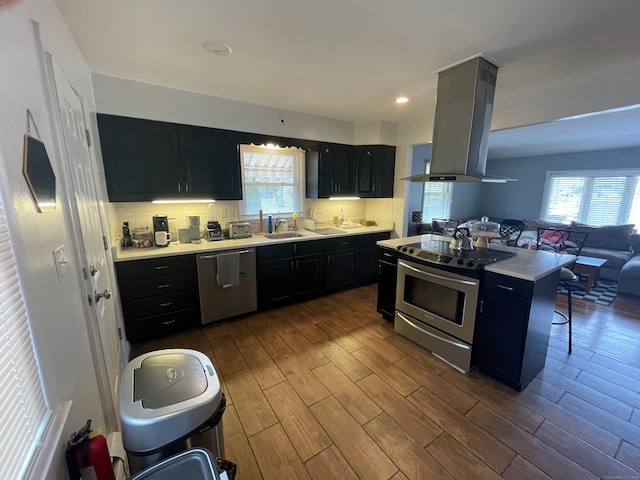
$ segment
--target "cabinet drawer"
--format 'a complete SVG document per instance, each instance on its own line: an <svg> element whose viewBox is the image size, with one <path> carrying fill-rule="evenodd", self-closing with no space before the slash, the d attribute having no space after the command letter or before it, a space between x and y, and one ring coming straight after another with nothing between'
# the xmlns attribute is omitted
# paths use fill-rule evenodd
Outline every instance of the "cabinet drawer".
<svg viewBox="0 0 640 480"><path fill-rule="evenodd" d="M385 262L390 264L397 265L397 261L398 259L396 251L390 249L384 248L378 248L378 260Z"/></svg>
<svg viewBox="0 0 640 480"><path fill-rule="evenodd" d="M198 299L194 291L187 291L169 295L155 296L134 301L129 303L126 314L133 319L164 314L184 309L195 308L198 306Z"/></svg>
<svg viewBox="0 0 640 480"><path fill-rule="evenodd" d="M197 289L195 278L193 273L142 279L128 282L126 292L121 292L122 297L132 300L141 299L147 297L173 294L178 292L189 291L196 291Z"/></svg>
<svg viewBox="0 0 640 480"><path fill-rule="evenodd" d="M295 242L294 246L294 256L302 256L315 254L320 253L324 253L325 245L324 240L316 240L312 241Z"/></svg>
<svg viewBox="0 0 640 480"><path fill-rule="evenodd" d="M493 273L488 271L485 276L482 288L483 292L502 297L503 298L513 300L528 301L532 295L534 283L530 281Z"/></svg>
<svg viewBox="0 0 640 480"><path fill-rule="evenodd" d="M294 253L294 243L284 243L276 245L262 246L257 248L257 258L259 262L267 261L286 258L292 257Z"/></svg>
<svg viewBox="0 0 640 480"><path fill-rule="evenodd" d="M200 320L200 313L199 309L195 308L175 312L167 314L141 318L134 321L129 321L125 322L125 327L128 341L132 343L143 341L176 333L197 326Z"/></svg>
<svg viewBox="0 0 640 480"><path fill-rule="evenodd" d="M155 277L159 275L165 276L184 273L191 273L196 271L195 255L182 255L180 256L175 256L116 263L116 269L122 280L133 280L143 278Z"/></svg>
<svg viewBox="0 0 640 480"><path fill-rule="evenodd" d="M325 240L325 247L326 251L335 251L344 249L355 248L357 247L358 241L356 236L352 236L348 237L342 237L329 239Z"/></svg>

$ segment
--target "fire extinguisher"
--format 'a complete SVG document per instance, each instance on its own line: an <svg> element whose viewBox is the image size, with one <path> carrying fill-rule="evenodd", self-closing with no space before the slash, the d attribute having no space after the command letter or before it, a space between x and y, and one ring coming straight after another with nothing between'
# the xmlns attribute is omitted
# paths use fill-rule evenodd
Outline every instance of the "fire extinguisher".
<svg viewBox="0 0 640 480"><path fill-rule="evenodd" d="M91 430L91 418L86 423L78 432L73 434L69 442L65 453L70 480L115 480L110 457L105 437L97 431Z"/></svg>

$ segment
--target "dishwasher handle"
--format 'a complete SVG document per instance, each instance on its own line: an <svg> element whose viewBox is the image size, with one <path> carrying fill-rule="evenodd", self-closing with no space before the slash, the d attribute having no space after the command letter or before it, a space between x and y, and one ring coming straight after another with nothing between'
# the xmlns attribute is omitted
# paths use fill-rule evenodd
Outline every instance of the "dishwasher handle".
<svg viewBox="0 0 640 480"><path fill-rule="evenodd" d="M215 259L219 256L216 254L212 254L214 255L202 255L197 258L202 260L209 259ZM229 253L233 253L246 254L251 253L255 250L251 249L245 249L247 250L243 250L235 252L226 252Z"/></svg>

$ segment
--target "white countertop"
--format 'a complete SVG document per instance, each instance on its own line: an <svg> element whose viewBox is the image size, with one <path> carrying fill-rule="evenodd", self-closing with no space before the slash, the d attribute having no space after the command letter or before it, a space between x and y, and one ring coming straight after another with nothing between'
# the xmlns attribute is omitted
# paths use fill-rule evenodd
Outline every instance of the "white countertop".
<svg viewBox="0 0 640 480"><path fill-rule="evenodd" d="M346 236L367 234L393 231L392 227L377 226L358 227L345 230L339 234L324 235L308 230L297 230L303 236L283 239L269 239L260 234L255 234L249 238L232 240L208 241L203 238L200 244L172 242L166 247L130 248L122 249L119 243L112 248L112 254L115 262L153 258L216 251L247 248L275 244L333 238Z"/></svg>
<svg viewBox="0 0 640 480"><path fill-rule="evenodd" d="M530 250L521 248L492 245L492 249L516 252L515 256L488 265L483 269L486 271L531 281L535 281L557 270L574 262L576 258L574 255L560 254L544 251ZM431 234L422 235L378 241L377 244L382 247L390 248L395 250L399 246L429 240L432 238ZM443 239L439 236L432 236L435 238Z"/></svg>

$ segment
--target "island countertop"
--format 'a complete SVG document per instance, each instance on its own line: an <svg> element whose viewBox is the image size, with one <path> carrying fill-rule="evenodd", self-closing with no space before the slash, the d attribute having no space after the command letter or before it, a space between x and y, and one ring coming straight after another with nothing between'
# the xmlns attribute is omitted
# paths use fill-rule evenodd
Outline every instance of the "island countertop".
<svg viewBox="0 0 640 480"><path fill-rule="evenodd" d="M511 257L488 265L484 267L484 271L508 276L530 281L535 281L561 268L571 264L577 259L575 255L561 254L545 251L530 250L522 248L510 247L498 245L491 245L491 249L515 252L517 254ZM395 250L400 246L429 240L433 238L442 240L442 236L426 234L421 235L378 241L378 246L389 248Z"/></svg>

